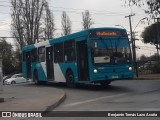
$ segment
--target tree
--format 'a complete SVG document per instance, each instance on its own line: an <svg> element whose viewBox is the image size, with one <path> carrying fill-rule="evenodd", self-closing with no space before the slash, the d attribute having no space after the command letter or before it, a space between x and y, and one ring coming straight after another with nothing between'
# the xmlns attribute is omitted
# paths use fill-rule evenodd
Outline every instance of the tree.
<svg viewBox="0 0 160 120"><path fill-rule="evenodd" d="M0 39L0 53L2 56L3 71L4 74L6 75L14 73L15 69L14 63L13 65L14 59L12 53L12 45L6 42L6 39Z"/></svg>
<svg viewBox="0 0 160 120"><path fill-rule="evenodd" d="M148 60L148 56L147 58L144 54L140 56L140 61L147 61Z"/></svg>
<svg viewBox="0 0 160 120"><path fill-rule="evenodd" d="M141 7L147 5L148 7L149 8L145 10L145 13L149 14L151 18L155 18L160 16L160 0L125 0L125 3L129 5L130 6L136 5L137 6Z"/></svg>
<svg viewBox="0 0 160 120"><path fill-rule="evenodd" d="M82 12L82 18L83 22L82 20L83 29L86 30L90 28L94 23L91 17L89 10L85 10L85 12Z"/></svg>
<svg viewBox="0 0 160 120"><path fill-rule="evenodd" d="M43 37L48 40L54 37L54 35L56 28L55 30L54 18L53 14L49 8L48 3L46 3L45 6L45 11L46 15L44 17L44 25L45 23L44 32L44 36Z"/></svg>
<svg viewBox="0 0 160 120"><path fill-rule="evenodd" d="M12 8L11 7L12 12L11 17L12 17L12 21L11 25L12 31L13 36L17 39L16 40L19 44L21 48L25 45L34 44L39 38L43 33L44 31L43 29L44 23L42 23L42 19L44 10L45 7L46 9L48 14L46 15L50 14L50 15L47 19L47 23L48 22L53 20L48 20L53 18L49 17L51 16L51 13L48 6L47 6L48 4L46 0L11 0L11 4ZM52 30L46 30L45 28L45 34L51 34L46 32L49 32ZM51 28L53 28L52 26Z"/></svg>
<svg viewBox="0 0 160 120"><path fill-rule="evenodd" d="M158 33L159 35L158 31L160 31L160 23L155 23L151 25L145 28L145 29L142 33L141 37L143 38L143 42L146 43L155 44L153 45L159 44L158 37Z"/></svg>
<svg viewBox="0 0 160 120"><path fill-rule="evenodd" d="M69 17L64 10L62 13L62 22L61 20L62 28L62 36L71 34L71 25L72 25L71 21Z"/></svg>
<svg viewBox="0 0 160 120"><path fill-rule="evenodd" d="M149 43L155 45L157 50L157 56L159 60L159 51L158 51L160 44L159 46L160 42L159 44L160 35L159 30L160 32L160 23L158 22L156 23L155 23L151 25L146 28L145 29L142 33L141 37L143 38L143 42L145 43Z"/></svg>
<svg viewBox="0 0 160 120"><path fill-rule="evenodd" d="M15 47L16 45L15 50L13 53L14 59L14 63L13 63L15 67L15 71L18 73L22 72L22 52L20 46L16 41L15 43Z"/></svg>

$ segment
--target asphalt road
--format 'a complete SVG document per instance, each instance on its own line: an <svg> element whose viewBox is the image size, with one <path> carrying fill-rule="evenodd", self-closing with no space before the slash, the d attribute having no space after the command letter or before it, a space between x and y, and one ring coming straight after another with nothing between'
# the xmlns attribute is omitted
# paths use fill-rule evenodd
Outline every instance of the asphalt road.
<svg viewBox="0 0 160 120"><path fill-rule="evenodd" d="M125 81L118 81L112 82L110 86L106 87L102 87L99 85L91 85L81 86L77 88L69 88L62 84L51 84L48 86L51 86L63 89L66 93L67 97L65 101L59 106L55 109L52 111L160 111L160 103L160 80L127 80ZM65 117L66 118L65 119L72 120L89 120L104 120L108 119L111 120L115 118L99 117L101 118L93 117ZM125 117L127 118L120 117L122 118L116 118L116 119L121 120L125 120L140 119L137 117L131 117L133 118ZM59 117L49 118L45 118L49 120L52 119L59 120L63 120L64 118L64 117ZM159 118L154 117L152 120L158 120ZM150 118L144 118L147 120L151 120L151 116Z"/></svg>
<svg viewBox="0 0 160 120"><path fill-rule="evenodd" d="M106 87L102 87L98 85L93 85L81 86L77 88L72 89L64 86L57 87L62 89L66 92L67 98L60 106L53 110L58 111L124 111L138 111L143 110L150 111L160 111L160 94L159 96L160 90L160 81L156 80L132 80L130 81L117 81L113 82L110 86ZM56 87L58 86L54 85L52 85Z"/></svg>

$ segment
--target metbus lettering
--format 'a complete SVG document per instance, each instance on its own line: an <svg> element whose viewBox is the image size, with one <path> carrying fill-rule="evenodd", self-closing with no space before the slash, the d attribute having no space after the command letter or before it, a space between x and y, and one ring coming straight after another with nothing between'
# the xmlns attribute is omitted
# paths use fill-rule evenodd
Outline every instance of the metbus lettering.
<svg viewBox="0 0 160 120"><path fill-rule="evenodd" d="M116 36L118 34L115 32L96 32L96 35L99 36Z"/></svg>

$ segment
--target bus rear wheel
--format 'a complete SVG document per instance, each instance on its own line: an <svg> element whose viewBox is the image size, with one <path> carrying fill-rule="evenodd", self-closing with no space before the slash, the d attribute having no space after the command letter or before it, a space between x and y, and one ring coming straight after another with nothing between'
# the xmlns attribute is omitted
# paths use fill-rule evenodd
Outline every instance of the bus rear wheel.
<svg viewBox="0 0 160 120"><path fill-rule="evenodd" d="M76 87L76 84L74 82L74 76L72 71L70 69L68 72L67 70L66 77L66 82L67 86L72 88Z"/></svg>

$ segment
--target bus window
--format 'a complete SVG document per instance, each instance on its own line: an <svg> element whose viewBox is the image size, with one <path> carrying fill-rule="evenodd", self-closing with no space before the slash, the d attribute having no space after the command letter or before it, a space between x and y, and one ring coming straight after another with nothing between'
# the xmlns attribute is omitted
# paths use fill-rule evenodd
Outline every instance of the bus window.
<svg viewBox="0 0 160 120"><path fill-rule="evenodd" d="M58 44L54 44L54 62L63 62L63 43L56 43Z"/></svg>
<svg viewBox="0 0 160 120"><path fill-rule="evenodd" d="M31 53L32 62L36 62L37 60L37 49L36 48L32 50Z"/></svg>
<svg viewBox="0 0 160 120"><path fill-rule="evenodd" d="M39 62L44 62L45 60L45 47L40 47L38 50L38 58Z"/></svg>
<svg viewBox="0 0 160 120"><path fill-rule="evenodd" d="M64 56L66 57L64 57L66 62L76 61L75 60L75 41L73 40L68 41L64 42L64 52L65 50L64 54L66 54Z"/></svg>

